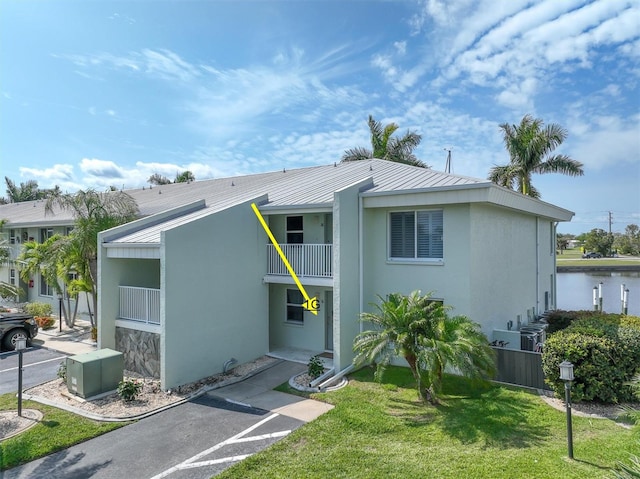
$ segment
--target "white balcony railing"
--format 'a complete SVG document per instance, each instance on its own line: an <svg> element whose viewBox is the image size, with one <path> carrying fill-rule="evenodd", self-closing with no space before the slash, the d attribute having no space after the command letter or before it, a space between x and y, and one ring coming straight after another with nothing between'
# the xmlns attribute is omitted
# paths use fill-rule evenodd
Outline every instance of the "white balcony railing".
<svg viewBox="0 0 640 479"><path fill-rule="evenodd" d="M309 277L332 278L332 244L279 244L288 261L298 277ZM274 275L289 275L289 272L274 246L268 243L267 248L268 263L267 270L267 274Z"/></svg>
<svg viewBox="0 0 640 479"><path fill-rule="evenodd" d="M119 318L134 321L158 325L160 324L160 290L150 288L123 286L119 286Z"/></svg>

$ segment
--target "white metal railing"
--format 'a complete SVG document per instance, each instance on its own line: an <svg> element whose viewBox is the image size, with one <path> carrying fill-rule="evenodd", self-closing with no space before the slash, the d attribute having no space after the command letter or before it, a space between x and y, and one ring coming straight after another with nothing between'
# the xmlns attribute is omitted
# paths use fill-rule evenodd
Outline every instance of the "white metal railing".
<svg viewBox="0 0 640 479"><path fill-rule="evenodd" d="M282 250L287 259L297 276L302 277L311 277L332 278L332 244L279 244ZM267 274L274 275L289 275L289 272L273 244L267 244Z"/></svg>
<svg viewBox="0 0 640 479"><path fill-rule="evenodd" d="M152 324L160 324L160 289L124 286L119 286L119 318L133 321L137 321Z"/></svg>

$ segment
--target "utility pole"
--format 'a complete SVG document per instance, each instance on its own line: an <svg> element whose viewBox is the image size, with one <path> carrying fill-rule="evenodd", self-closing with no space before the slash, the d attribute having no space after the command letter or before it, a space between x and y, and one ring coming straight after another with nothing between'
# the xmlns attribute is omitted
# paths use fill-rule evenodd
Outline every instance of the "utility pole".
<svg viewBox="0 0 640 479"><path fill-rule="evenodd" d="M608 217L609 231L608 229L610 236L612 233L612 216L613 214L610 210L608 213Z"/></svg>
<svg viewBox="0 0 640 479"><path fill-rule="evenodd" d="M444 148L446 149L444 150L448 152L445 168L445 173L451 173L451 149Z"/></svg>

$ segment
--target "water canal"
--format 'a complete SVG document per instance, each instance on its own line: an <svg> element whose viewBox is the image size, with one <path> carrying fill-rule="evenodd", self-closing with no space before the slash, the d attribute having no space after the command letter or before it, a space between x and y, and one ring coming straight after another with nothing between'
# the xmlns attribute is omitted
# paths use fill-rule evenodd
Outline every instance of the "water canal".
<svg viewBox="0 0 640 479"><path fill-rule="evenodd" d="M593 288L602 282L603 311L613 313L621 313L621 285L624 284L626 289L629 289L628 298L628 314L640 316L640 272L563 272L557 274L557 308L567 310L593 310Z"/></svg>

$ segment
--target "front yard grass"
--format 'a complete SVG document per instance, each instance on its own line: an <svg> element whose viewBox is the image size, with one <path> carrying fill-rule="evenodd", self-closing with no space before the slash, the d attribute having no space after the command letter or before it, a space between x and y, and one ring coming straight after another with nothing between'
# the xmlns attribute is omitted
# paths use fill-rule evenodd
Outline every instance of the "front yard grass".
<svg viewBox="0 0 640 479"><path fill-rule="evenodd" d="M442 406L432 407L419 402L410 371L405 368L389 368L382 384L374 382L372 369L366 368L351 376L349 386L338 391L313 395L317 399L334 404L335 408L314 421L300 428L270 448L227 469L219 478L389 478L426 477L451 478L604 478L617 461L626 461L630 453L638 454L639 429L627 430L609 420L573 417L574 443L574 461L567 459L566 417L564 412L551 408L536 395L522 390L496 386L483 389L475 388L466 380L456 377L446 377Z"/></svg>
<svg viewBox="0 0 640 479"><path fill-rule="evenodd" d="M94 421L63 410L31 401L23 401L23 409L36 409L42 412L43 417L40 423L18 435L0 442L0 470L5 470L47 455L100 435L123 426L129 423L111 423ZM17 409L17 399L14 393L0 395L0 410L8 410Z"/></svg>

